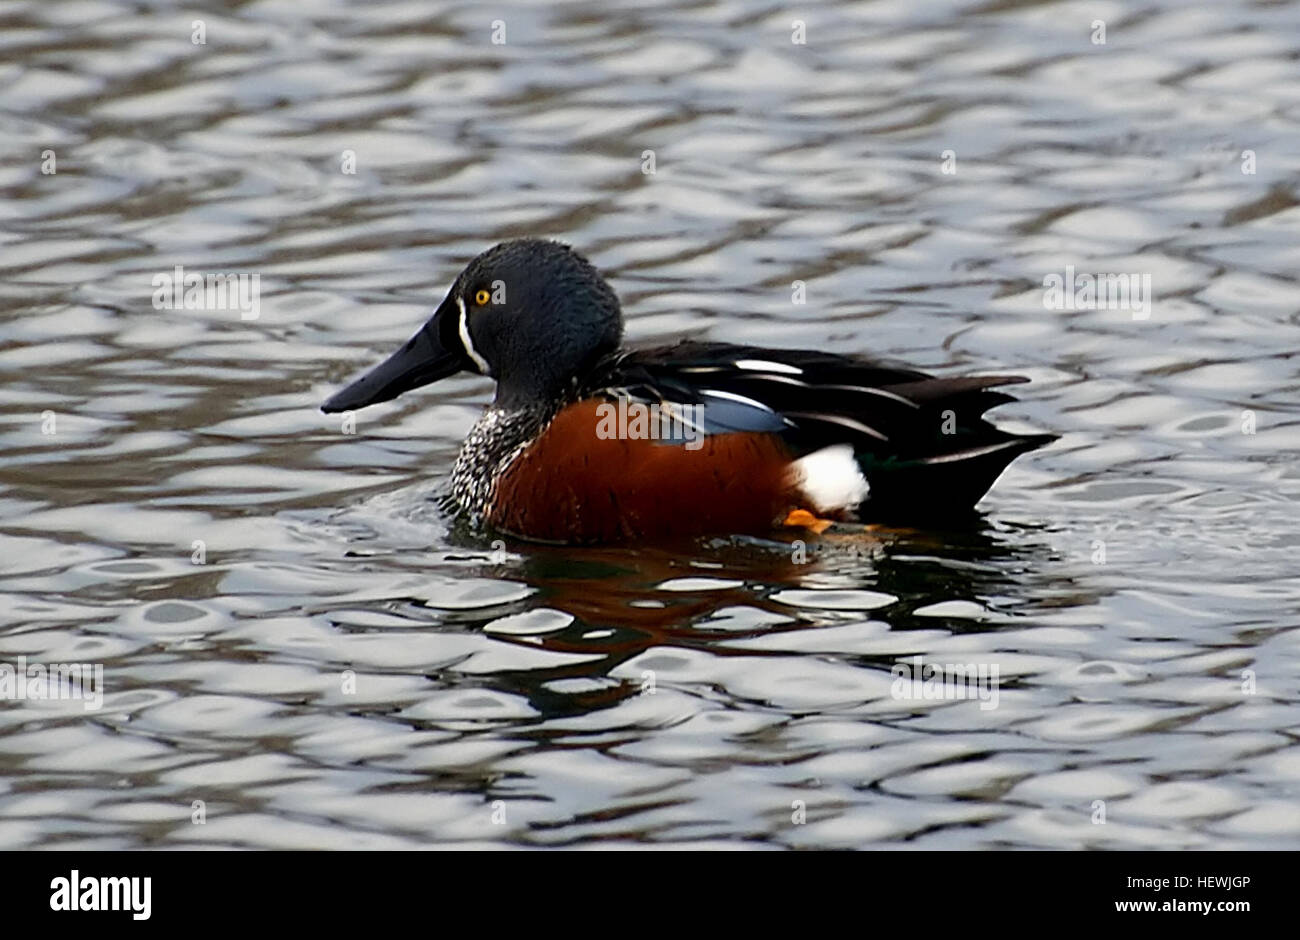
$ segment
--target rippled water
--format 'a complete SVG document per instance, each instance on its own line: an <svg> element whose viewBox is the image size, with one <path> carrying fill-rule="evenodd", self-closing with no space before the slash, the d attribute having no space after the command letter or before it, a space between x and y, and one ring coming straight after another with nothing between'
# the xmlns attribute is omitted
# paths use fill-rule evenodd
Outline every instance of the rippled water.
<svg viewBox="0 0 1300 940"><path fill-rule="evenodd" d="M1300 259L1300 11L1294 3L842 2L785 9L740 3L461 4L260 2L200 15L180 6L16 0L0 8L0 662L102 663L104 707L34 700L0 705L0 847L567 845L656 843L801 847L1260 847L1300 845L1300 609L1296 282ZM412 332L468 257L504 236L560 236L590 255L623 294L633 340L692 336L893 356L939 372L1020 371L1036 380L998 418L1011 429L1056 431L1061 441L1016 463L984 502L976 529L823 540L800 565L786 543L743 539L635 550L539 549L449 529L429 500L491 388L469 375L361 414L355 434L316 410L324 395ZM1066 270L1149 274L1155 298L1147 320L1124 310L1045 310L1043 278ZM176 267L260 276L261 312L155 309L152 279ZM927 662L997 665L999 702L899 699L889 670L919 654Z"/></svg>

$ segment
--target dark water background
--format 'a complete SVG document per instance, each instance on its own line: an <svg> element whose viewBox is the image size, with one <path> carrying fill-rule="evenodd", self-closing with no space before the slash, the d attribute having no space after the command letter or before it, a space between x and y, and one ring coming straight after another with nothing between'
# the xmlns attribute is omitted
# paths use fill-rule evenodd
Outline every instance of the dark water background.
<svg viewBox="0 0 1300 940"><path fill-rule="evenodd" d="M89 714L75 701L0 704L0 847L324 847L659 844L873 847L1294 847L1300 844L1300 644L1297 270L1300 266L1300 9L1293 2L866 2L537 4L260 2L218 8L17 0L0 8L0 658L104 664L105 707ZM986 500L975 531L902 534L869 544L823 545L801 566L780 543L734 540L660 550L503 549L448 527L427 502L491 388L468 375L362 414L355 435L315 409L326 393L412 332L468 257L504 237L533 234L570 240L612 276L636 340L693 336L898 357L937 372L1020 371L1035 381L997 415L1008 428L1061 433L1053 447L1018 461ZM997 664L1003 681L997 709L971 701L900 701L890 694L890 665L917 654L932 662ZM1045 310L1042 278L1065 270L1150 274L1155 297L1148 320L1122 310ZM260 275L260 318L225 310L155 310L151 279L174 268ZM791 43L792 19L807 21L807 44ZM807 304L791 304L791 281L807 283ZM505 20L506 44L491 43L492 19Z"/></svg>

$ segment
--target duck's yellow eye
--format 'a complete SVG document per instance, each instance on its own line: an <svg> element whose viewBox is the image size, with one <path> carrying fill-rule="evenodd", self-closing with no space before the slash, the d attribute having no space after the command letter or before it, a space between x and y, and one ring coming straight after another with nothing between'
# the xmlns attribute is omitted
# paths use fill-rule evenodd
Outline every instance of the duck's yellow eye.
<svg viewBox="0 0 1300 940"><path fill-rule="evenodd" d="M474 301L477 306L484 306L488 304L491 296L488 290L484 289L479 289L474 296Z"/></svg>

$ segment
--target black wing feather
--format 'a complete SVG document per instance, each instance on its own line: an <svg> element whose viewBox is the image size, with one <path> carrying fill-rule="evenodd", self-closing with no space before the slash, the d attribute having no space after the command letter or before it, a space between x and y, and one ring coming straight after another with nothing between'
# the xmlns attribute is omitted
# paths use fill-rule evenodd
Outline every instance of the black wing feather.
<svg viewBox="0 0 1300 940"><path fill-rule="evenodd" d="M780 433L797 455L834 444L851 443L872 491L858 512L865 518L910 517L972 507L1014 457L1054 440L1054 435L1015 435L998 429L983 418L985 411L1015 398L996 388L1029 381L1014 375L938 377L895 363L810 350L786 350L735 344L685 341L676 344L623 351L600 364L579 391L584 395L628 394L640 400L703 404L708 434L751 429ZM706 419L714 408L720 410L716 421ZM723 393L728 398L709 397L710 391Z"/></svg>

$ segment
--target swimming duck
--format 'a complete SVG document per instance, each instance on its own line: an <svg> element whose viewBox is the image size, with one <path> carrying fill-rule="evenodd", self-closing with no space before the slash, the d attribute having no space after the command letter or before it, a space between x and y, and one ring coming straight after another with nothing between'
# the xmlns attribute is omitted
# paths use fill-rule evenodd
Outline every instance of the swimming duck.
<svg viewBox="0 0 1300 940"><path fill-rule="evenodd" d="M1018 435L999 430L982 417L989 408L1014 399L996 388L1028 380L1014 375L939 377L883 361L822 351L687 340L668 345L625 348L620 300L601 274L572 247L550 240L520 239L498 244L469 262L431 318L399 350L325 401L322 411L334 414L367 407L465 370L492 378L496 396L469 433L451 471L448 501L477 525L529 540L559 543L608 543L690 536L771 533L786 525L821 531L834 522L934 524L968 513L1015 457L1056 439L1052 434Z"/></svg>

